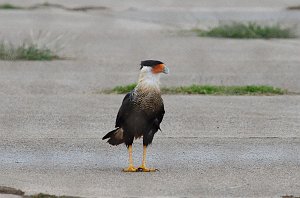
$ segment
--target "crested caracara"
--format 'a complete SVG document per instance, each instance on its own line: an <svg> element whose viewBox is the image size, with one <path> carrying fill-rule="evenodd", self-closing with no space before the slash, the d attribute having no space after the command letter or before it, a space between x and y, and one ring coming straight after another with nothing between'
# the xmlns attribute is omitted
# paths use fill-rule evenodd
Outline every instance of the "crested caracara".
<svg viewBox="0 0 300 198"><path fill-rule="evenodd" d="M167 74L169 70L161 61L153 60L146 60L141 62L140 73L137 86L129 93L124 98L116 118L115 129L108 133L102 138L103 140L108 138L108 143L112 145L118 145L123 143L127 146L129 154L129 167L122 170L126 172L138 172L136 171L149 172L155 171L158 169L151 169L146 167L146 149L148 145L152 143L153 138L155 134L160 128L160 124L165 113L164 108L163 99L162 101L159 85L160 74L163 73ZM142 164L139 168L134 168L132 156L132 146L134 138L139 138L143 136L143 155Z"/></svg>

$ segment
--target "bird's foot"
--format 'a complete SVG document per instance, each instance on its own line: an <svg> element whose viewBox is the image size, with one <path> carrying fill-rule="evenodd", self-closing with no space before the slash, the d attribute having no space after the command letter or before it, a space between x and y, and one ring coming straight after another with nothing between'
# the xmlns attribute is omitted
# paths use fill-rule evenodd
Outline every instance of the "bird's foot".
<svg viewBox="0 0 300 198"><path fill-rule="evenodd" d="M141 166L137 168L137 172L155 172L160 170L153 168L148 168L144 166Z"/></svg>
<svg viewBox="0 0 300 198"><path fill-rule="evenodd" d="M131 165L127 168L124 168L123 171L126 172L137 172L138 169Z"/></svg>

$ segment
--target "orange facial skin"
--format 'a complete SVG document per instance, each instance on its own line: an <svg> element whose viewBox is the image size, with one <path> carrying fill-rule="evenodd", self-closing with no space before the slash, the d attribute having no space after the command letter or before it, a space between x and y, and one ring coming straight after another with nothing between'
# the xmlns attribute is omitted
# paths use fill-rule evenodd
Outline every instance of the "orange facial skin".
<svg viewBox="0 0 300 198"><path fill-rule="evenodd" d="M159 73L163 72L164 70L164 66L165 68L164 64L159 64L157 65L152 68L152 72L156 74Z"/></svg>

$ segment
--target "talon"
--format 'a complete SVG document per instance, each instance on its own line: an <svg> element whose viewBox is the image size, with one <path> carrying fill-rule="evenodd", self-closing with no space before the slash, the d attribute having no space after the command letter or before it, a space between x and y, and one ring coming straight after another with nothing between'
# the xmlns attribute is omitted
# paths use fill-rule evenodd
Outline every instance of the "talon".
<svg viewBox="0 0 300 198"><path fill-rule="evenodd" d="M137 172L138 170L138 169L132 166L127 167L129 168L124 168L123 171L126 172Z"/></svg>
<svg viewBox="0 0 300 198"><path fill-rule="evenodd" d="M142 166L138 168L137 171L140 172L155 172L160 170L153 168L147 168Z"/></svg>
<svg viewBox="0 0 300 198"><path fill-rule="evenodd" d="M143 172L143 169L139 167L137 170L137 172Z"/></svg>
<svg viewBox="0 0 300 198"><path fill-rule="evenodd" d="M158 171L158 169L152 168L147 168L146 165L146 152L147 146L145 145L143 145L143 155L142 164L139 168L138 166L138 171L141 172L154 172Z"/></svg>

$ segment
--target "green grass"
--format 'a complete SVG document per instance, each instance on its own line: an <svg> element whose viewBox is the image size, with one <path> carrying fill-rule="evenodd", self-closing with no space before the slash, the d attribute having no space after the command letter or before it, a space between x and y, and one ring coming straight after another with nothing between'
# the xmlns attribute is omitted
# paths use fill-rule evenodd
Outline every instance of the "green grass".
<svg viewBox="0 0 300 198"><path fill-rule="evenodd" d="M191 94L214 95L280 95L287 94L287 91L279 88L275 88L271 86L258 85L238 86L224 86L204 85L191 85L191 86L169 87L162 87L160 91L164 94ZM106 93L109 94L111 93L122 94L130 92L136 85L137 84L128 84L130 85L121 86L117 86L112 89L103 91L102 93Z"/></svg>
<svg viewBox="0 0 300 198"><path fill-rule="evenodd" d="M38 45L32 44L23 44L17 47L11 44L6 44L4 42L0 43L0 60L34 60L47 61L55 59L61 59L49 49L45 47L46 48L40 48L36 46Z"/></svg>
<svg viewBox="0 0 300 198"><path fill-rule="evenodd" d="M180 94L178 93L187 94L195 94L214 95L281 95L285 93L285 91L279 88L275 88L270 86L258 86L254 85L242 86L222 86L202 85L193 85L189 86L174 87L168 88L162 88L162 92L166 94Z"/></svg>
<svg viewBox="0 0 300 198"><path fill-rule="evenodd" d="M253 23L246 23L248 24L240 23L232 23L234 24L223 25L213 28L207 31L196 29L192 30L197 33L198 36L207 37L216 37L231 38L252 39L257 39L262 38L260 39L281 38L295 38L295 36L290 28L284 28L279 25L267 26L257 25L259 24Z"/></svg>
<svg viewBox="0 0 300 198"><path fill-rule="evenodd" d="M3 3L5 4L0 4L0 9L22 9L22 7L17 6L7 3Z"/></svg>
<svg viewBox="0 0 300 198"><path fill-rule="evenodd" d="M66 196L61 196L51 195L42 193L38 193L40 194L25 196L22 197L27 198L78 198L80 197Z"/></svg>
<svg viewBox="0 0 300 198"><path fill-rule="evenodd" d="M133 83L128 85L122 86L117 86L112 89L108 89L103 91L103 92L108 94L113 93L120 94L127 93L134 89L137 84L135 83Z"/></svg>

